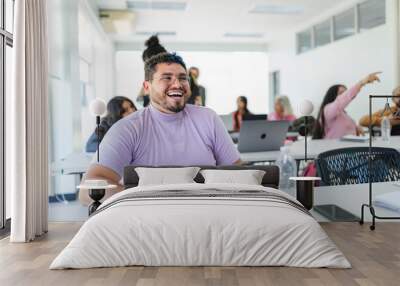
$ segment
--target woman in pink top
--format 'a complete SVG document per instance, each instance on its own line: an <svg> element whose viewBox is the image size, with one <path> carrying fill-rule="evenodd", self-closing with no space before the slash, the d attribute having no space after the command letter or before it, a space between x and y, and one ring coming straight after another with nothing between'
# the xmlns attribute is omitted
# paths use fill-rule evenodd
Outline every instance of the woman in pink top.
<svg viewBox="0 0 400 286"><path fill-rule="evenodd" d="M276 97L274 107L275 112L272 113L268 115L268 120L274 121L283 120L289 121L291 122L295 120L296 120L296 118L293 114L292 108L288 97L284 95L283 95Z"/></svg>
<svg viewBox="0 0 400 286"><path fill-rule="evenodd" d="M313 139L320 139L324 138L329 139L335 139L340 138L345 135L358 135L363 134L362 128L358 127L351 117L346 113L345 109L348 105L358 94L363 86L367 84L372 83L379 80L377 73L372 73L348 90L344 85L335 85L329 88L324 98L319 111L313 135Z"/></svg>

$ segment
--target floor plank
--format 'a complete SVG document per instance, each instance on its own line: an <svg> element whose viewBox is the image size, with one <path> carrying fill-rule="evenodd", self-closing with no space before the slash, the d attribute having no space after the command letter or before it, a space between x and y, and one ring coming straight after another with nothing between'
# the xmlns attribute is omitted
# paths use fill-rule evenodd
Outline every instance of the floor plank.
<svg viewBox="0 0 400 286"><path fill-rule="evenodd" d="M398 273L400 273L400 223L390 222L380 222L375 231L370 231L367 225L361 226L356 223L320 223L330 237L344 253L352 264L353 269L314 269L278 267L127 267L75 270L67 270L49 271L48 267L57 254L63 249L80 227L82 223L50 223L49 233L29 244L10 244L7 238L0 241L0 285L4 286L31 285L52 285L63 286L82 285L86 286L97 285L175 286L185 285L204 286L228 285L235 286L295 285L314 286L325 285L368 286L383 286L399 285Z"/></svg>

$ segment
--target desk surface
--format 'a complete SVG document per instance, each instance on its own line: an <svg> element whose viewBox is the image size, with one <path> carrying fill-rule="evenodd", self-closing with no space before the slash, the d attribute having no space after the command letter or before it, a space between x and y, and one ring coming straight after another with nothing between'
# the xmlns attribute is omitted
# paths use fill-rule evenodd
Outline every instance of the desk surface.
<svg viewBox="0 0 400 286"><path fill-rule="evenodd" d="M355 147L369 147L369 141L361 142L343 141L339 139L321 139L319 140L308 140L308 153L307 155L309 159L315 159L319 154L330 150L342 148ZM256 152L246 153L241 153L241 160L247 162L257 162L276 161L281 151L277 150L277 151ZM382 141L380 137L373 137L375 138L372 143L372 146L376 147L380 147L395 148L400 151L400 136L392 136L389 142ZM299 160L304 160L304 140L300 140L293 143L290 147L290 152L294 159Z"/></svg>
<svg viewBox="0 0 400 286"><path fill-rule="evenodd" d="M361 205L369 202L368 193L369 195L368 184L355 184L352 185L314 187L314 205L334 204L346 210L359 217L361 216ZM396 191L400 191L400 186L393 183L395 182L384 182L380 183L374 183L372 193L373 195L372 200L374 200L375 196ZM378 216L399 217L400 213L379 207L375 207L375 211ZM323 222L327 222L330 220L311 209L310 211L317 221ZM370 222L372 219L369 209L365 208L365 221ZM296 192L294 188L287 190L283 190L287 193L295 197L296 197ZM378 223L379 219L377 219Z"/></svg>
<svg viewBox="0 0 400 286"><path fill-rule="evenodd" d="M314 190L314 205L331 204L337 205L360 217L361 213L361 205L369 202L369 193L368 184L355 184L353 185L330 186L316 187ZM379 195L400 190L400 186L393 183L395 182L385 182L381 183L372 183L372 202L377 195ZM400 213L379 207L375 207L376 214L379 216L395 216L399 217ZM369 209L365 209L365 221L371 221L371 217Z"/></svg>
<svg viewBox="0 0 400 286"><path fill-rule="evenodd" d="M81 174L85 173L93 160L95 153L71 153L64 158L54 162L52 162L51 167L51 175L76 174Z"/></svg>

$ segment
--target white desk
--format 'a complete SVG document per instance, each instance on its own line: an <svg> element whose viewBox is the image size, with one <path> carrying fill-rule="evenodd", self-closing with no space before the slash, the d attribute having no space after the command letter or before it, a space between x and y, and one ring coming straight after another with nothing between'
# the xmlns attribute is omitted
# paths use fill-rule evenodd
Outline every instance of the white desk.
<svg viewBox="0 0 400 286"><path fill-rule="evenodd" d="M356 184L354 185L326 186L314 188L314 205L334 204L350 212L358 217L361 217L361 208L362 204L368 204L369 200L368 193L369 195L368 184ZM391 192L398 191L400 192L400 186L396 185L392 182L385 182L381 183L373 183L373 201L375 196ZM399 217L400 213L379 207L374 207L377 216ZM310 212L318 222L330 222L327 218L312 210L311 208ZM369 209L365 207L364 214L364 222L371 222L372 218ZM294 187L293 189L285 190L284 191L296 198L296 191ZM378 222L381 220L377 219L375 220ZM395 219L390 221L396 221Z"/></svg>
<svg viewBox="0 0 400 286"><path fill-rule="evenodd" d="M77 174L81 175L86 172L92 161L94 157L95 153L71 153L64 158L58 161L52 162L51 167L51 175L66 175Z"/></svg>
<svg viewBox="0 0 400 286"><path fill-rule="evenodd" d="M359 217L361 216L361 205L365 203L369 204L369 195L368 184L357 184L353 185L329 186L318 187L314 188L314 205L334 204L346 210ZM373 201L375 196L396 191L400 191L400 186L396 185L392 182L385 182L381 183L373 183L372 186ZM400 213L379 207L375 207L376 216L394 216L399 217ZM365 208L364 215L364 221L371 221L372 218L368 208ZM381 220L377 219L378 223Z"/></svg>
<svg viewBox="0 0 400 286"><path fill-rule="evenodd" d="M320 139L318 140L309 140L308 142L307 151L308 149L307 155L309 159L316 159L319 154L330 150L342 148L355 147L368 147L370 142L358 142L344 141L337 139ZM247 162L269 162L277 160L277 159L281 151L267 151L265 152L261 152L241 153L241 160ZM381 147L394 148L400 151L400 136L392 136L390 141L386 142L382 141L380 137L375 137L372 143L372 147ZM290 147L290 152L295 160L304 160L304 140L300 140L293 143Z"/></svg>

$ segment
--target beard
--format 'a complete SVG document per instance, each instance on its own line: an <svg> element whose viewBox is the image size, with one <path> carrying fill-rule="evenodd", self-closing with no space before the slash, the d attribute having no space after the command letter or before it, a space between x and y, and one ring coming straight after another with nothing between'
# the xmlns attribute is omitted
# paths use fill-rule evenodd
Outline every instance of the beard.
<svg viewBox="0 0 400 286"><path fill-rule="evenodd" d="M166 110L167 109L172 112L176 113L180 112L185 108L186 104L185 101L182 105L180 104L176 105L175 107L173 106L166 106Z"/></svg>
<svg viewBox="0 0 400 286"><path fill-rule="evenodd" d="M184 95L184 100L181 102L170 102L168 101L168 97L166 94L164 98L151 97L151 101L152 101L159 106L165 110L168 110L169 112L176 113L181 112L185 108L188 97L187 95Z"/></svg>

